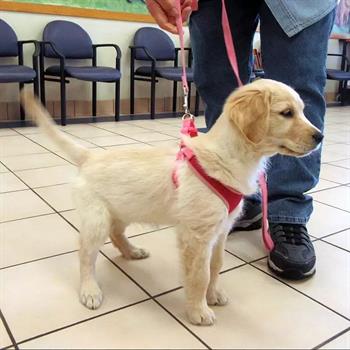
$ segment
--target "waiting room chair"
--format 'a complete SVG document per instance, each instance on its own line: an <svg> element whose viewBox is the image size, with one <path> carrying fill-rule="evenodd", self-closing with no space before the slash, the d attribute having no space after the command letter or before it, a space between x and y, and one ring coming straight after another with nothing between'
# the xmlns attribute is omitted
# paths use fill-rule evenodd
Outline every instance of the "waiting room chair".
<svg viewBox="0 0 350 350"><path fill-rule="evenodd" d="M40 48L39 43L34 40L19 41L15 32L9 24L0 19L0 58L11 57L18 57L18 64L0 65L0 83L18 83L21 90L24 86L24 84L33 84L34 88L34 93L38 96L39 88L38 60ZM24 66L23 47L26 44L33 44L35 48L32 58L32 63L33 67ZM21 120L25 120L25 114L22 108L20 110L20 116Z"/></svg>
<svg viewBox="0 0 350 350"><path fill-rule="evenodd" d="M328 54L328 56L342 57L342 61L341 68L339 69L328 69L326 70L327 74L327 79L331 80L335 80L339 81L339 96L341 104L341 105L345 105L345 92L347 89L347 85L350 80L350 62L346 55L340 54Z"/></svg>
<svg viewBox="0 0 350 350"><path fill-rule="evenodd" d="M41 98L44 105L46 101L45 94L45 81L55 81L60 83L61 103L61 124L66 126L66 88L67 78L74 78L80 80L92 82L92 114L95 122L97 109L97 82L115 83L115 120L118 121L120 114L120 82L121 76L120 69L121 51L118 45L114 44L103 44L93 45L92 41L88 33L76 23L67 21L57 20L47 24L43 33L43 40L41 44L40 67L41 75ZM116 52L116 61L115 68L107 67L97 66L97 49L101 47L112 47ZM68 64L67 59L71 60L92 59L92 65L84 66L73 66ZM48 66L45 70L45 58L50 58L59 59L59 65Z"/></svg>
<svg viewBox="0 0 350 350"><path fill-rule="evenodd" d="M172 109L175 113L177 102L177 83L181 81L182 71L181 67L178 67L178 54L181 48L175 48L174 43L168 35L160 29L151 27L145 27L136 31L134 38L134 45L130 47L131 53L130 76L130 114L134 114L135 110L135 81L147 81L151 83L151 119L155 118L156 82L158 82L157 78L161 78L173 81L173 98ZM189 52L187 72L187 77L190 89L193 80L193 70L191 67L192 55L190 47L185 49ZM195 115L198 115L199 105L199 95L196 91ZM151 64L142 65L135 69L135 65L137 61L147 62ZM167 62L171 61L174 66L162 66L158 64L161 62ZM190 93L189 95L189 103L190 101Z"/></svg>

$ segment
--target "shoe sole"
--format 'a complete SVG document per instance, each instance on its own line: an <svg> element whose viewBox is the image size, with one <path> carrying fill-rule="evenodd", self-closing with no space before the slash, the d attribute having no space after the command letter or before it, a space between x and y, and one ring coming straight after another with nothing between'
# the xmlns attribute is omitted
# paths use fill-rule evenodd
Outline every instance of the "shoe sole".
<svg viewBox="0 0 350 350"><path fill-rule="evenodd" d="M270 259L270 257L268 257L268 266L270 270L271 270L279 276L285 278L285 279L296 280L300 280L309 278L316 273L316 265L314 265L312 269L310 271L306 272L301 272L301 271L294 268L284 270L276 266Z"/></svg>

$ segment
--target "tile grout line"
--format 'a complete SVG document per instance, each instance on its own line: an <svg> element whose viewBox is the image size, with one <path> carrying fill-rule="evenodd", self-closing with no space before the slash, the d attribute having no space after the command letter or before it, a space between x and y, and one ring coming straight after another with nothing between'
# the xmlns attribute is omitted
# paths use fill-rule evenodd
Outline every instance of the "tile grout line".
<svg viewBox="0 0 350 350"><path fill-rule="evenodd" d="M350 171L350 169L344 166L339 165L335 164L331 163L333 162L328 162L330 163L327 163L327 165L330 165L338 168L345 169ZM349 158L345 159L345 160L349 160L347 159ZM344 161L343 159L342 161ZM336 160L335 162L337 162Z"/></svg>
<svg viewBox="0 0 350 350"><path fill-rule="evenodd" d="M34 143L44 149L50 153L51 153L57 156L67 162L75 166L77 165L75 164L69 160L64 158L58 154L51 150L45 146L42 145L36 141L31 139L25 135L21 135L24 137L28 140ZM44 153L48 153L46 152L41 152ZM34 153L37 154L41 154L39 153Z"/></svg>
<svg viewBox="0 0 350 350"><path fill-rule="evenodd" d="M212 348L208 345L198 336L180 320L174 315L157 300L156 300L154 296L150 293L133 278L117 264L111 259L103 252L100 253L109 261L119 270L135 284L145 293L159 306L165 311L175 320L193 336L204 345L207 349L211 349Z"/></svg>
<svg viewBox="0 0 350 350"><path fill-rule="evenodd" d="M0 268L0 271L20 266L25 265L32 263L57 257L70 254L76 252L78 252L78 248L73 250L55 254L49 256L45 256L43 257L30 260L29 260L15 264L10 265L6 266Z"/></svg>
<svg viewBox="0 0 350 350"><path fill-rule="evenodd" d="M75 249L73 250L67 251L43 257L25 261L20 263L18 263L11 265L0 267L0 271L3 270L23 265L35 262L52 258L72 253L80 251L78 250L80 249ZM138 234L128 236L128 240L129 239L149 234L167 229L172 226L168 226L170 227L165 227L160 229L156 229ZM45 216L53 215L57 215L58 213L54 212L55 213L41 214L43 215L34 216L26 218L23 218L7 221L0 223L0 226L5 223L24 220L27 219L40 217ZM72 223L65 218L60 215L61 218L64 218L67 223L76 231L78 235L80 234L79 229ZM112 244L112 242L111 241L103 243L103 246ZM63 213L71 211L72 210L65 210L67 211L63 211L59 212L59 213Z"/></svg>
<svg viewBox="0 0 350 350"><path fill-rule="evenodd" d="M306 194L310 195L314 195L313 194L329 190L337 188L344 186L346 186L345 184L335 183L334 182L335 186L330 187L318 190L313 191L312 189L310 192L306 192ZM331 180L321 179L324 180L329 181Z"/></svg>
<svg viewBox="0 0 350 350"><path fill-rule="evenodd" d="M294 287L283 280L272 274L256 266L251 264L252 263L247 263L251 266L261 272L269 276L285 285L295 291L307 298L318 304L348 321L350 321L350 318L347 317L343 315L337 311L317 300L303 292Z"/></svg>
<svg viewBox="0 0 350 350"><path fill-rule="evenodd" d="M315 202L320 203L327 206L332 207L332 208L340 210L347 213L350 213L350 211L348 211L348 210L337 207L330 204L325 203L315 199L313 199ZM343 186L342 187L350 187L345 185ZM338 186L340 187L342 186Z"/></svg>
<svg viewBox="0 0 350 350"><path fill-rule="evenodd" d="M0 194L14 193L18 192L27 191L31 189L35 190L37 189L41 189L51 187L66 185L72 183L70 182L65 182L63 183L59 183L55 184L47 185L36 187L30 187L22 189L16 190L6 191L4 192L0 192ZM17 178L27 186L29 186L25 183L24 183L22 179L18 176ZM72 208L71 210L73 210Z"/></svg>
<svg viewBox="0 0 350 350"><path fill-rule="evenodd" d="M22 218L8 220L0 222L0 226L2 224L9 223L17 221L21 221L22 220L34 218L55 214L57 213L54 213L50 212L50 213L35 215ZM29 187L27 190L23 190L23 192L26 191L30 191Z"/></svg>
<svg viewBox="0 0 350 350"><path fill-rule="evenodd" d="M340 332L339 332L333 336L319 344L313 348L313 350L316 349L314 350L318 349L323 346L327 344L341 336L350 330L350 327L347 327L347 328Z"/></svg>
<svg viewBox="0 0 350 350"><path fill-rule="evenodd" d="M350 253L350 250L347 249L340 246L338 246L330 242L323 240L323 238L320 238L319 241L320 241L327 244L339 249L340 249L348 253Z"/></svg>
<svg viewBox="0 0 350 350"><path fill-rule="evenodd" d="M55 165L45 166L32 168L20 169L12 170L10 171L17 172L23 172L27 171L43 169L47 169L55 167L62 166L72 165L74 164L59 164ZM49 153L35 153L37 154L32 154L34 155L42 154L46 154L47 155ZM4 161L0 161L0 164L1 162L4 166L6 165L2 162ZM73 166L77 167L76 166L76 165ZM27 154L30 155L31 155L31 154ZM15 157L17 156L12 156ZM11 155L10 157L12 157Z"/></svg>
<svg viewBox="0 0 350 350"><path fill-rule="evenodd" d="M21 180L19 176L7 167L7 169L9 169L10 173L11 173L17 178L23 182L28 188L27 192L29 190L42 200L52 211L53 209L53 213L47 213L46 215L52 214L56 214L58 215L71 226L75 229L76 229L74 225L69 222L61 213L60 215L60 211L57 210L48 202L39 194L31 187L25 182L26 181ZM43 215L39 215L39 216L43 216L46 214L41 214ZM11 221L15 221L17 220L13 220ZM16 219L19 220L21 219ZM34 217L36 217L35 215Z"/></svg>
<svg viewBox="0 0 350 350"><path fill-rule="evenodd" d="M0 308L0 319L2 322L4 326L12 344L16 350L18 349L18 346L16 341L14 337L6 320Z"/></svg>
<svg viewBox="0 0 350 350"><path fill-rule="evenodd" d="M327 238L334 235L335 235L339 233L341 233L345 231L350 229L350 227L344 229L342 229L336 232L331 233L321 237L322 238L318 238L321 239Z"/></svg>
<svg viewBox="0 0 350 350"><path fill-rule="evenodd" d="M140 143L147 144L146 142L135 139L129 136L127 136L120 134L116 132L113 132L115 135L124 137L129 139L135 141L134 143ZM171 137L171 139L163 140L161 141L168 141L173 139L175 140L176 138L172 136L165 134L167 136ZM141 129L148 130L151 132L161 133L156 131L144 128ZM96 128L109 131L111 130L104 129L96 126ZM109 145L112 146L116 146L114 145ZM85 141L87 140L81 139ZM105 146L103 147L107 147L109 146ZM88 142L90 142L89 140Z"/></svg>
<svg viewBox="0 0 350 350"><path fill-rule="evenodd" d="M267 255L264 256L259 258L254 259L250 261L248 261L240 257L234 253L230 251L226 248L225 247L225 251L236 258L237 258L246 264L248 264L256 262L265 258L267 258Z"/></svg>
<svg viewBox="0 0 350 350"><path fill-rule="evenodd" d="M150 298L146 298L141 300L121 307L108 311L104 312L104 313L87 318L70 324L65 326L60 327L50 331L22 340L16 344L20 345L27 342L58 332L75 326L107 315L134 306L151 300Z"/></svg>

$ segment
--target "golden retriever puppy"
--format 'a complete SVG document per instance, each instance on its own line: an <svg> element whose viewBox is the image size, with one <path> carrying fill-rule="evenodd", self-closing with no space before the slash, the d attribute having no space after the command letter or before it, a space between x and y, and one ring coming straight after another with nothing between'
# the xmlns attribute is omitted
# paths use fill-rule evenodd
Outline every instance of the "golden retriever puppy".
<svg viewBox="0 0 350 350"><path fill-rule="evenodd" d="M82 221L80 257L81 279L80 300L89 309L99 308L103 297L95 276L95 262L99 250L108 236L126 259L143 259L149 256L148 252L131 244L124 232L128 225L135 222L176 225L178 244L183 266L187 314L191 323L199 325L212 325L215 320L214 311L207 305L223 305L228 302L224 292L217 284L222 263L226 236L241 211L242 203L230 214L222 200L198 178L185 160L180 164L177 171L179 186L175 188L172 178L178 148L155 147L151 149L110 150L102 152L86 149L76 144L56 127L48 113L30 94L25 92L22 97L24 106L47 135L81 168L74 187L74 199ZM235 91L228 97L222 114L209 132L194 138L184 137L184 142L194 153L207 174L247 196L257 192L257 177L264 167L266 157L279 153L292 156L303 156L315 149L322 139L322 134L306 118L303 113L304 104L296 92L284 84L270 80L258 80Z"/></svg>

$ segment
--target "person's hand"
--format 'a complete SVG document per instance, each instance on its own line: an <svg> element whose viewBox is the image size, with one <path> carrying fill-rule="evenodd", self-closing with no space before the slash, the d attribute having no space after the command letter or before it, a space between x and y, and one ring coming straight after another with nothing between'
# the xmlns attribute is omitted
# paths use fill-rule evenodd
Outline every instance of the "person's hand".
<svg viewBox="0 0 350 350"><path fill-rule="evenodd" d="M176 0L146 0L147 7L150 13L157 23L161 28L172 33L177 34L178 32L176 25L176 17L178 16L178 12L176 4ZM192 10L192 0L180 0L181 4L181 16L183 22L187 20Z"/></svg>

